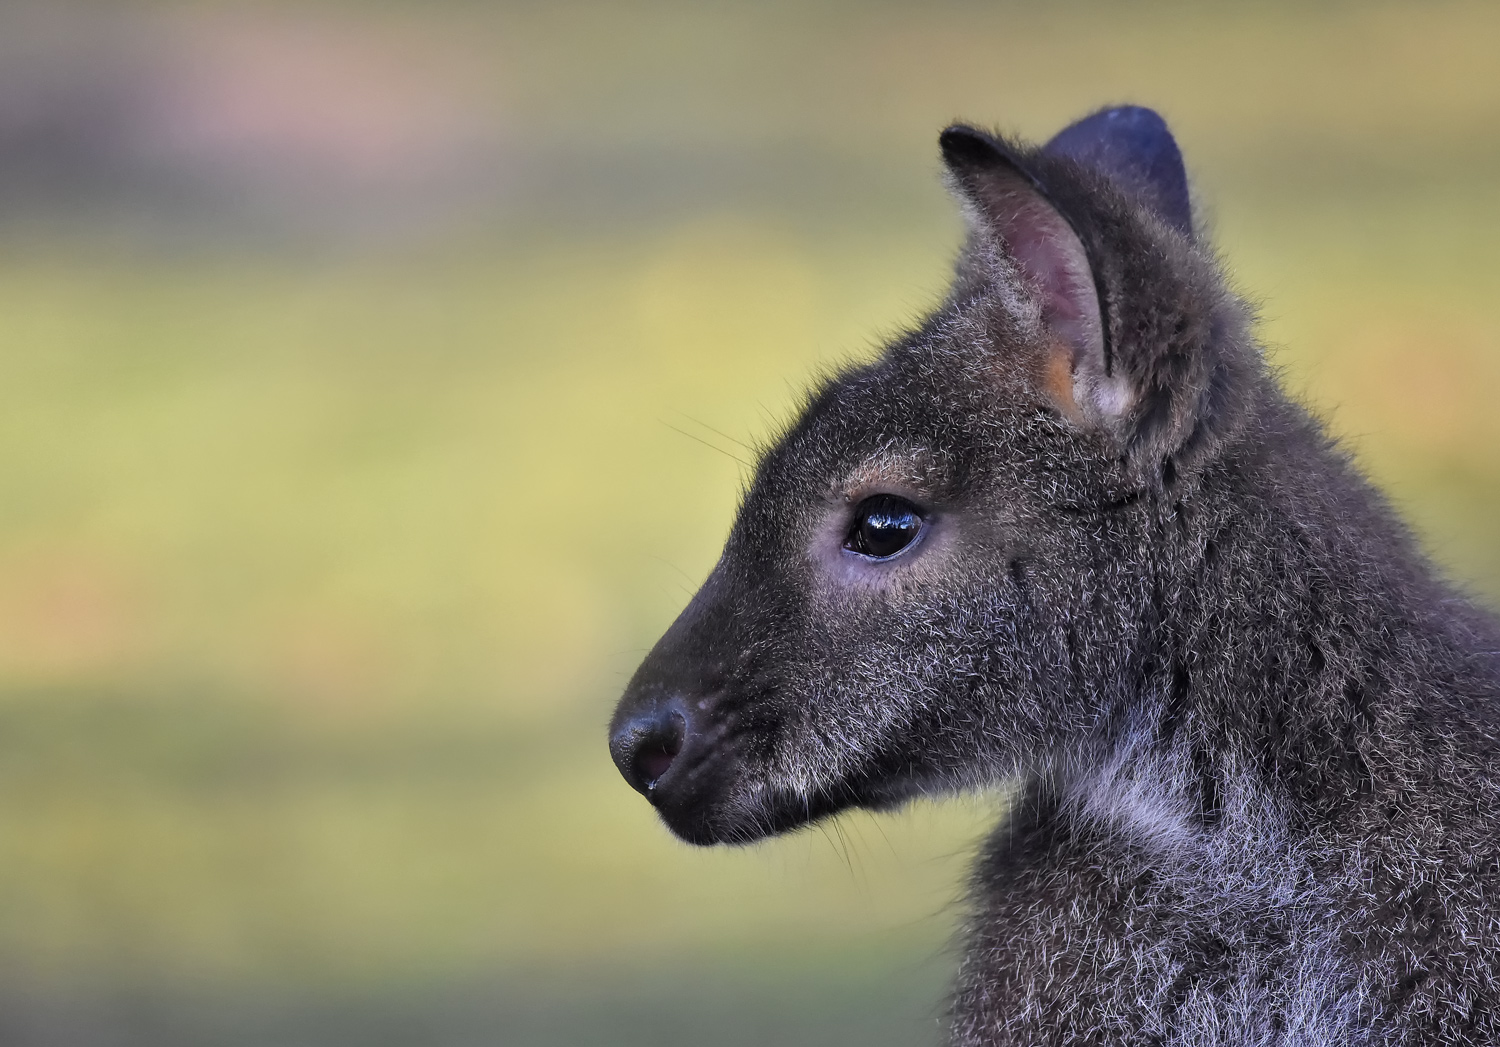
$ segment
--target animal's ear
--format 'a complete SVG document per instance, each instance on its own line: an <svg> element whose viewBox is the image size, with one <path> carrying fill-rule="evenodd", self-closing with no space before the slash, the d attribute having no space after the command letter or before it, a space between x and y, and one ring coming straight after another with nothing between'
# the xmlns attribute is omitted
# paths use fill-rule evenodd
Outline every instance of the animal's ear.
<svg viewBox="0 0 1500 1047"><path fill-rule="evenodd" d="M1044 389L1063 413L1077 421L1101 421L1111 428L1131 407L1128 387L1110 378L1100 295L1087 249L1072 225L1048 197L1040 181L1028 169L1025 155L998 138L966 125L952 125L939 138L943 157L957 192L967 206L972 233L980 242L1001 245L1038 301L1051 342L1041 378Z"/></svg>
<svg viewBox="0 0 1500 1047"><path fill-rule="evenodd" d="M1145 204L1159 217L1190 239L1194 236L1187 178L1180 151L1163 118L1152 109L1136 106L1123 106L1099 111L1072 124L1053 137L1042 150L1049 155L1067 158L1110 179L1118 188Z"/></svg>

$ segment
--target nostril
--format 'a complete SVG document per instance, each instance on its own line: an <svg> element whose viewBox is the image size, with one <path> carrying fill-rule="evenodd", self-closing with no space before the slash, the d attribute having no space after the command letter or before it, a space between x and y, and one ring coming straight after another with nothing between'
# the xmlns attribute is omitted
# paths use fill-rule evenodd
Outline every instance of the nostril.
<svg viewBox="0 0 1500 1047"><path fill-rule="evenodd" d="M654 722L651 730L640 739L633 758L633 768L636 780L648 789L652 788L669 770L683 746L686 730L685 718L675 710Z"/></svg>

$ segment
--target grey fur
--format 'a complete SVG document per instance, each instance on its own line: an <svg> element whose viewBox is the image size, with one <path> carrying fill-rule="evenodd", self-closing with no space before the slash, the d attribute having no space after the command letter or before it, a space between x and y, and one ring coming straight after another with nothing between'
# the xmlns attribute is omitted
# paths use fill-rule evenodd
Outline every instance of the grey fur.
<svg viewBox="0 0 1500 1047"><path fill-rule="evenodd" d="M946 303L877 359L827 380L761 461L717 567L632 680L611 728L613 756L676 833L695 843L745 843L853 805L881 808L921 795L1018 780L1018 799L985 848L972 883L972 917L951 1010L951 1042L961 1045L1472 1045L1500 1043L1500 774L1496 764L1500 628L1438 579L1392 511L1310 416L1279 389L1211 252L1133 187L1067 157L955 127L943 146L972 230ZM1095 278L1104 332L1064 326L1010 224L1019 205L1058 243L1074 232ZM844 549L860 500L878 492L910 499L928 518L920 541L886 562ZM1060 399L1050 366L1063 343L1075 403Z"/></svg>

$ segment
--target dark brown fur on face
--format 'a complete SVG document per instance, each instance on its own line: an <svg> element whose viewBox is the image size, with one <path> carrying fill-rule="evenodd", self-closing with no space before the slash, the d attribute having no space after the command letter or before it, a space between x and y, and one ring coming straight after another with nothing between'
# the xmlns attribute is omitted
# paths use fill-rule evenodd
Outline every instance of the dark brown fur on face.
<svg viewBox="0 0 1500 1047"><path fill-rule="evenodd" d="M1019 798L980 859L950 1025L954 1044L1474 1045L1500 1043L1500 628L1438 580L1399 522L1317 424L1279 390L1210 251L1196 239L1177 145L1154 112L1127 106L1086 117L1037 150L960 125L943 133L942 152L971 229L945 305L872 362L827 381L761 462L717 567L632 680L610 730L614 760L678 835L699 844L749 842L853 805L880 808L923 794L1016 781Z"/></svg>

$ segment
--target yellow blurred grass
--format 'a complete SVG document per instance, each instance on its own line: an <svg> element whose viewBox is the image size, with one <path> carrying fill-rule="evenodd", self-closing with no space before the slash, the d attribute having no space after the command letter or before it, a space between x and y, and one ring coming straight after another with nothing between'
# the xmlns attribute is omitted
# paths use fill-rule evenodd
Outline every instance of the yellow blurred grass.
<svg viewBox="0 0 1500 1047"><path fill-rule="evenodd" d="M9 256L0 267L0 781L0 960L47 977L395 980L490 968L782 947L933 949L948 931L966 849L994 811L992 799L867 818L745 851L696 852L670 841L607 765L602 727L625 676L712 564L746 471L735 458L776 429L813 373L863 354L934 301L958 235L932 176L932 132L960 112L1042 133L1089 105L1126 96L1160 104L1177 123L1239 285L1260 299L1275 359L1410 512L1444 565L1492 597L1500 593L1496 390L1500 388L1499 271L1490 241L1500 202L1484 167L1499 80L1469 75L1496 16L1488 6L1307 10L1290 5L1243 14L972 11L878 15L845 35L811 15L815 35L790 43L768 21L726 44L747 15L702 15L693 33L638 37L668 70L698 30L741 56L727 70L688 70L708 87L682 101L675 120L718 105L719 134L816 139L929 180L906 212L813 216L723 206L599 232L570 227L373 258ZM543 42L616 58L530 99L536 121L587 96L605 123L612 103L593 76L650 79L608 47L608 19ZM662 112L636 105L616 133L648 137ZM787 72L769 86L756 76L761 43ZM1409 154L1366 171L1401 126ZM1423 172L1419 150L1477 168ZM1281 180L1277 163L1330 166Z"/></svg>
<svg viewBox="0 0 1500 1047"><path fill-rule="evenodd" d="M138 708L139 734L184 717L206 751L233 754L214 706L266 703L292 726L243 744L271 764L263 776L194 784L127 732L117 740L120 783L94 765L32 766L0 809L6 851L0 947L27 964L263 977L293 969L354 978L828 936L939 942L965 851L995 808L925 808L897 819L854 818L854 849L816 832L752 852L695 852L669 841L606 763L601 729L613 691L711 562L744 474L741 445L774 430L809 373L864 349L915 313L942 273L941 245L898 241L876 258L726 219L570 256L482 258L449 270L60 272L0 272L7 325L54 328L7 395L11 482L3 668L15 716L82 691ZM1381 426L1358 443L1408 497L1431 483L1420 464L1443 461L1493 482L1496 324L1467 298L1399 279L1374 283L1335 249L1274 301L1268 332L1293 377L1321 400L1342 396L1341 427ZM493 754L402 758L399 739L420 722L493 740ZM1428 519L1452 549L1489 541L1488 520ZM370 750L351 777L338 753Z"/></svg>

